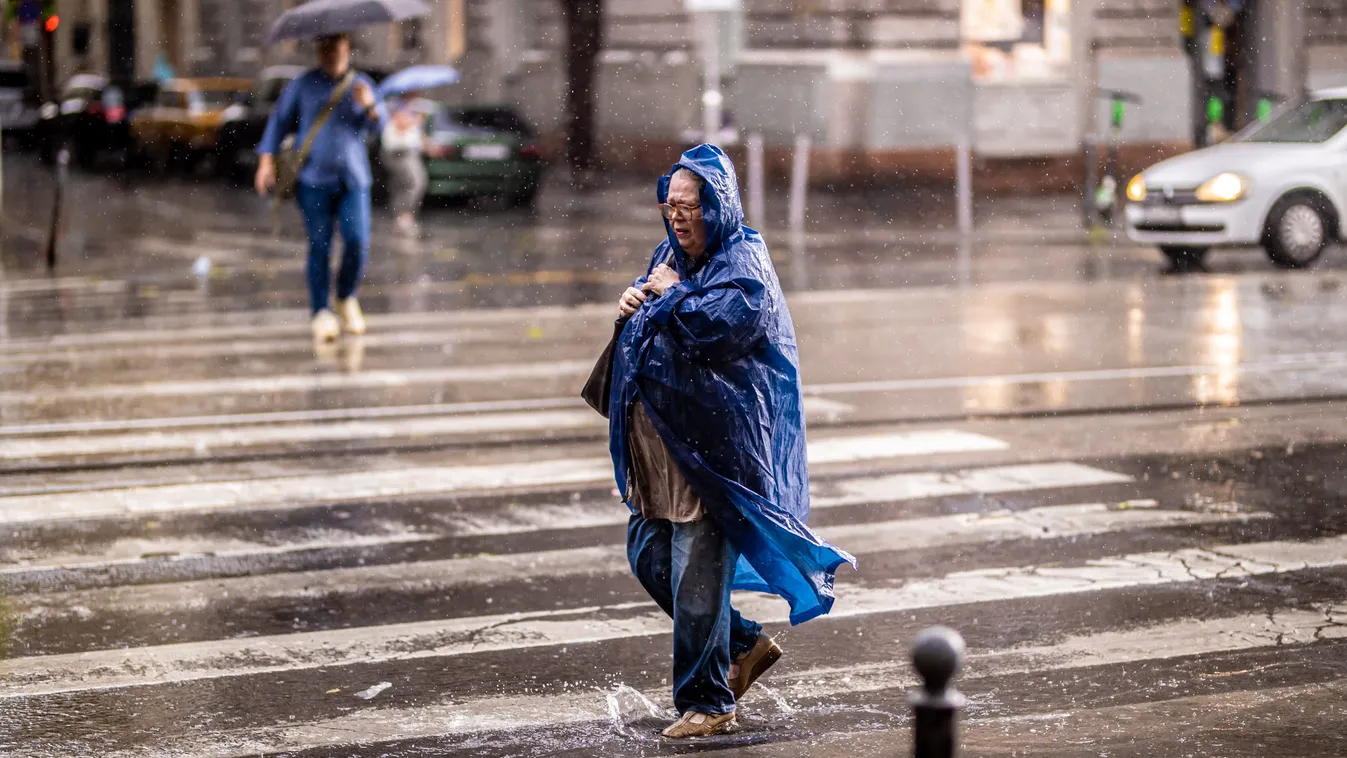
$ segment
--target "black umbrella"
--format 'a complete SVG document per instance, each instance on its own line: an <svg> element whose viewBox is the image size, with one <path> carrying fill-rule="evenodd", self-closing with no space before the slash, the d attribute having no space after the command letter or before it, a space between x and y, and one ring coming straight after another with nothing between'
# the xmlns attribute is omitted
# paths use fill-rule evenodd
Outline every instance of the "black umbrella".
<svg viewBox="0 0 1347 758"><path fill-rule="evenodd" d="M271 26L267 42L276 42L281 40L309 38L348 32L361 27L382 23L394 22L429 15L432 9L422 0L312 0L281 15Z"/></svg>

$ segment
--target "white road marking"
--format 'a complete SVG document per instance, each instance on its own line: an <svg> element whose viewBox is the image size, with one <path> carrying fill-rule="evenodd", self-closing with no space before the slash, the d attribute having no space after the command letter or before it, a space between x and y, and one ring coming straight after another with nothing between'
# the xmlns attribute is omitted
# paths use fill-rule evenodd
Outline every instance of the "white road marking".
<svg viewBox="0 0 1347 758"><path fill-rule="evenodd" d="M49 389L38 392L27 390L0 391L0 404L45 403L122 398L211 396L260 393L293 393L326 390L408 387L428 384L497 382L518 379L577 377L587 374L594 367L591 360L563 360L520 363L471 365L440 368L378 370L344 374L301 374L100 385ZM810 396L964 388L980 386L1053 382L1082 382L1194 376L1215 373L1257 374L1347 366L1347 353L1296 354L1230 366L1205 364L1009 374L808 384L804 390Z"/></svg>
<svg viewBox="0 0 1347 758"><path fill-rule="evenodd" d="M438 538L438 534L391 529L378 534L354 534L325 529L276 546L228 537L128 538L118 539L96 553L55 554L0 564L0 575L76 569L104 571L118 565L158 564L208 558L259 561L271 556L313 550L371 547L429 541Z"/></svg>
<svg viewBox="0 0 1347 758"><path fill-rule="evenodd" d="M13 596L9 613L20 619L52 618L75 608L104 612L132 613L196 606L212 597L245 597L252 601L335 596L384 588L394 590L411 586L448 592L464 586L535 580L547 577L618 575L629 572L624 545L614 544L590 547L492 555L385 565L202 579L192 581ZM1271 514L1229 512L1209 513L1142 508L1113 509L1103 503L1040 507L1017 512L1007 511L920 518L820 528L822 536L858 556L1012 540L1034 540L1079 537L1143 529L1239 522L1269 518ZM625 512L615 514L625 523Z"/></svg>
<svg viewBox="0 0 1347 758"><path fill-rule="evenodd" d="M612 480L612 462L604 457L465 466L408 468L391 470L237 480L0 497L0 524L66 519L275 506L291 508L309 504L483 490L517 491L523 488L559 485L597 484ZM1002 449L1006 443L977 434L945 430L880 435L842 436L820 439L809 444L810 464L851 462L920 455Z"/></svg>
<svg viewBox="0 0 1347 758"><path fill-rule="evenodd" d="M137 686L397 660L449 657L474 653L594 642L665 634L671 622L649 602L597 608L543 611L415 622L360 628L0 660L0 698ZM936 607L1099 592L1106 590L1186 583L1219 578L1237 578L1347 565L1347 535L1305 542L1279 541L1117 556L1068 567L1018 567L962 572L892 587L842 587L830 618L848 618ZM772 596L740 593L735 605L746 615L764 623L783 623L789 619L784 601ZM644 611L634 616L620 617L623 611Z"/></svg>
<svg viewBox="0 0 1347 758"><path fill-rule="evenodd" d="M113 384L44 390L0 391L0 404L17 404L37 401L47 403L62 401L124 399L128 398L214 396L234 394L270 394L357 389L378 389L442 383L497 382L521 379L552 379L578 376L592 371L593 361L575 361L487 364L438 368L363 371L358 373L299 374L233 378L151 382L135 384Z"/></svg>
<svg viewBox="0 0 1347 758"><path fill-rule="evenodd" d="M993 385L1034 384L1052 382L1079 382L1186 377L1215 373L1259 374L1303 369L1347 366L1347 353L1328 352L1279 356L1272 359L1224 366L1213 364L1166 366L1144 366L1094 370L1078 370L997 375L977 375L920 379L901 379L854 382L809 384L805 392L818 395L884 392L896 392L929 389L951 389Z"/></svg>
<svg viewBox="0 0 1347 758"><path fill-rule="evenodd" d="M120 435L99 435L9 440L0 451L0 460L22 460L54 457L184 451L205 455L212 451L272 444L315 444L332 441L409 439L439 436L529 431L564 430L603 428L607 422L594 411L586 409L430 417L382 421L353 421L318 424L273 425L237 428L207 429L176 433L148 432Z"/></svg>
<svg viewBox="0 0 1347 758"><path fill-rule="evenodd" d="M830 484L835 494L813 498L814 507L840 506L966 494L988 494L1125 483L1133 481L1130 476L1071 462L1013 465L969 469L951 473L939 472L902 473L885 476L844 479Z"/></svg>
<svg viewBox="0 0 1347 758"><path fill-rule="evenodd" d="M108 758L192 755L201 758L243 758L265 752L344 747L432 737L466 737L494 732L520 732L595 721L607 728L650 716L675 718L665 690L642 693L623 686L613 691L585 690L474 699L403 708L362 709L321 721L225 731L200 731L157 737L153 752L108 753ZM970 649L964 669L964 680L1069 671L1084 668L1253 650L1271 646L1296 647L1347 637L1347 626L1330 622L1329 616L1347 606L1347 599L1312 610L1277 611L1204 620L1183 620L1118 631L1070 636L1057 645L1028 646L1006 650ZM749 692L743 702L747 708L776 713L782 700L788 703L912 688L918 684L906 659L774 673L771 680L772 695L761 688Z"/></svg>
<svg viewBox="0 0 1347 758"><path fill-rule="evenodd" d="M577 397L483 403L443 404L169 418L15 425L0 430L0 436L39 435L7 443L0 451L0 459L22 460L28 458L241 447L251 445L350 439L381 439L506 431L591 428L604 429L608 423ZM804 411L811 417L834 417L854 410L847 404L821 398L806 398ZM92 431L154 430L122 435L94 435ZM170 433L165 429L201 428ZM69 432L79 433L66 436L49 436ZM222 427L244 427L237 430Z"/></svg>
<svg viewBox="0 0 1347 758"><path fill-rule="evenodd" d="M993 494L1056 487L1089 486L1132 481L1129 477L1100 469L1069 463L1052 463L974 469L946 474L915 473L892 476L848 478L840 485L844 490L871 493L872 501L851 495L835 496L814 495L811 505L814 510L874 502L889 502L953 494ZM426 534L427 540L448 536L498 536L543 531L557 531L619 525L627 523L629 512L615 501L594 503L546 504L486 511L463 511L447 516L434 534ZM61 556L23 563L0 572L14 573L66 566L95 567L148 554L165 557L153 560L179 560L209 553L218 540L128 539L97 553ZM309 549L321 545L302 542L295 545L271 546L261 544L229 543L234 556L262 561L270 554ZM1128 504L1135 509L1155 507L1154 501L1134 501ZM334 543L320 546L341 547Z"/></svg>
<svg viewBox="0 0 1347 758"><path fill-rule="evenodd" d="M0 343L0 352L6 363L19 364L73 363L84 368L108 360L136 362L189 358L208 358L224 356L312 355L312 338L291 328L291 337L258 338L254 335L240 335L230 338L212 341L191 340L185 342L144 340L127 344L90 344L78 346L30 346L22 350ZM362 336L362 346L367 350L383 350L393 348L455 348L475 339L478 334L464 330L436 330L432 331L403 331Z"/></svg>

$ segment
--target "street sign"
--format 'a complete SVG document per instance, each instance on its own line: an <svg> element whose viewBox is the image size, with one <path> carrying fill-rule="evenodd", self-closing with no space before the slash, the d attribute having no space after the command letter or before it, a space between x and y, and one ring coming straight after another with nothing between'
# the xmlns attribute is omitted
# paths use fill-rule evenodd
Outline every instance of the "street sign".
<svg viewBox="0 0 1347 758"><path fill-rule="evenodd" d="M737 11L741 9L742 5L742 0L684 0L686 10L690 12L722 12Z"/></svg>

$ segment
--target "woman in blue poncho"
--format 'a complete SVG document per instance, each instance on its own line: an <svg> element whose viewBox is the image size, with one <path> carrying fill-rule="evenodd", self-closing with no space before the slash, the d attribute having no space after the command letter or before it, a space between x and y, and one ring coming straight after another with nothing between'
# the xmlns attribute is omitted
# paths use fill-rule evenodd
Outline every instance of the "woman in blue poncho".
<svg viewBox="0 0 1347 758"><path fill-rule="evenodd" d="M745 619L729 605L731 588L777 593L790 603L792 624L829 612L832 604L834 571L853 557L823 541L808 528L809 496L801 386L793 325L766 247L759 233L744 226L736 174L727 156L715 146L701 145L689 150L657 186L667 237L656 249L647 273L622 295L618 308L628 319L614 353L611 394L610 445L618 486L633 514L628 527L628 555L632 570L652 597L674 620L673 688L680 719L662 732L667 737L707 736L733 727L736 702L782 653L756 622Z"/></svg>

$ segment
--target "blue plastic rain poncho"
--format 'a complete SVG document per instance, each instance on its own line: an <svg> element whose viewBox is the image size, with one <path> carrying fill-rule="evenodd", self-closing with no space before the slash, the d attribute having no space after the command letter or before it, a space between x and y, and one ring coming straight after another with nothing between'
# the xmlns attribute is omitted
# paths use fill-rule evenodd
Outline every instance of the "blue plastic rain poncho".
<svg viewBox="0 0 1347 758"><path fill-rule="evenodd" d="M632 401L640 400L680 470L708 511L740 552L734 588L782 595L791 605L791 622L797 624L831 610L836 567L855 558L822 540L807 527L809 492L802 396L793 324L763 238L744 225L736 174L726 154L712 145L691 148L658 184L658 202L665 203L673 171L686 167L706 181L699 198L707 229L707 250L695 265L678 244L669 222L665 222L667 238L656 249L646 273L666 260L683 280L658 298L652 297L628 320L615 349L610 400L610 445L618 486L630 503L627 422Z"/></svg>

